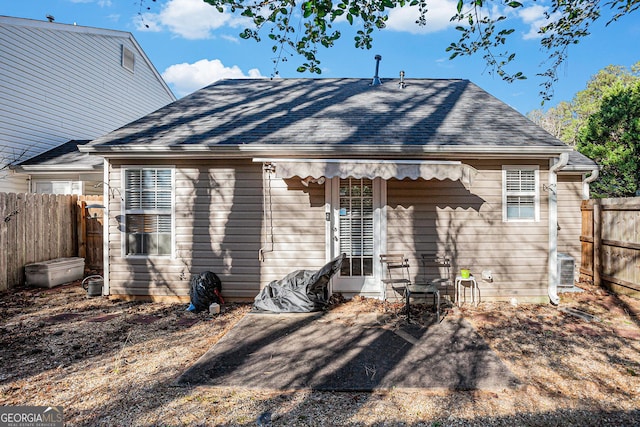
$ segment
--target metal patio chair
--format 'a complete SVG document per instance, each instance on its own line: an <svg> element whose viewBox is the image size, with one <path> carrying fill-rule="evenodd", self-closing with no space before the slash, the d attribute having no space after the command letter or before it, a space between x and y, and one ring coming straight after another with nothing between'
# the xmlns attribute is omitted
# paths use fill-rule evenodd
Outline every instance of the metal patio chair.
<svg viewBox="0 0 640 427"><path fill-rule="evenodd" d="M397 293L405 297L406 290L406 286L411 284L408 260L405 258L404 254L395 253L391 254L380 254L380 260L386 272L386 278L382 279L385 288L389 286Z"/></svg>
<svg viewBox="0 0 640 427"><path fill-rule="evenodd" d="M445 288L447 294L449 293L449 289L454 286L451 274L451 260L449 256L432 252L429 252L421 254L421 262L423 269L423 273L422 275L424 283L428 283L436 285L440 289Z"/></svg>
<svg viewBox="0 0 640 427"><path fill-rule="evenodd" d="M440 295L438 285L429 282L414 284L410 278L410 266L407 258L402 254L383 254L380 257L382 263L386 266L387 274L387 278L382 280L385 286L390 285L397 292L404 296L407 315L407 322L410 323L410 305L411 297L433 294L434 298L434 304L436 308L436 322L440 322Z"/></svg>

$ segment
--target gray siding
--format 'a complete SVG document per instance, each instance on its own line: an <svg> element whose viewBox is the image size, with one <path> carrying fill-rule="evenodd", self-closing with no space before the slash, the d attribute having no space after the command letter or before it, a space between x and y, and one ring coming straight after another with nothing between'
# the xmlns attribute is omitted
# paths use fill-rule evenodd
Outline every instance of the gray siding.
<svg viewBox="0 0 640 427"><path fill-rule="evenodd" d="M502 221L502 164L485 161L468 163L480 170L469 192L458 182L430 180L402 181L393 180L388 182L387 192L388 196L387 226L388 232L388 252L402 252L409 257L414 280L421 276L418 259L421 253L435 251L448 254L452 260L452 277L462 268L469 268L478 281L483 299L507 299L514 297L523 300L541 299L546 293L548 282L548 228L547 193L541 193L540 221L531 223L508 223ZM492 283L482 282L480 278L482 270L491 270L494 278ZM547 179L547 174L540 163L540 179L543 184ZM528 164L528 162L511 161L510 164Z"/></svg>
<svg viewBox="0 0 640 427"><path fill-rule="evenodd" d="M315 269L326 263L324 186L314 185L305 188L298 179L263 181L261 165L248 160L206 161L165 163L175 167L176 256L172 259L161 258L135 259L121 257L121 235L116 218L121 214L118 193L110 201L110 285L112 294L171 296L188 296L190 275L209 270L216 272L222 280L226 298L250 300L269 282L298 269ZM434 251L447 252L453 260L452 276L465 266L478 278L483 301L516 298L521 301L545 300L548 286L548 193L541 191L540 221L528 223L507 223L502 221L502 163L495 161L474 161L469 164L480 170L469 192L457 181L391 180L387 182L387 252L402 252L410 258L414 280L421 276L418 259L421 253ZM563 178L560 197L566 197L571 206L579 198L580 187L576 182L565 183ZM115 160L110 171L111 187L120 188L121 170ZM561 224L579 222L579 211L573 220L569 209L561 218ZM494 278L492 283L480 281L482 270L491 270ZM540 185L547 182L546 162L540 162ZM560 251L567 249L563 233ZM576 192L576 196L569 197L565 192ZM258 259L262 247L264 260ZM531 164L524 161L510 164Z"/></svg>
<svg viewBox="0 0 640 427"><path fill-rule="evenodd" d="M558 177L558 252L571 255L575 261L576 268L578 271L581 261L581 247L580 238L582 227L581 221L582 185L582 175L578 174L559 174Z"/></svg>
<svg viewBox="0 0 640 427"><path fill-rule="evenodd" d="M261 164L245 161L200 161L192 167L188 161L168 164L176 166L175 227L176 253L174 259L159 258L139 259L121 257L121 235L116 217L121 214L119 198L110 198L109 240L110 244L110 294L169 296L188 296L190 275L209 270L219 275L223 284L223 293L227 298L252 300L262 287L271 280L278 279L295 269L316 268L325 263L324 242L324 194L321 186L310 190L301 185L299 180L272 179L271 184L271 201L264 196ZM115 162L110 171L111 187L121 188L121 170ZM271 215L273 228L263 229L263 206L267 206L267 215ZM263 236L273 232L273 246L266 243L271 240ZM265 247L263 262L258 259L261 247Z"/></svg>
<svg viewBox="0 0 640 427"><path fill-rule="evenodd" d="M22 161L71 140L94 139L157 109L175 99L129 33L9 18L0 18L0 126L0 150L4 159L11 160L23 153ZM121 48L123 44L136 54L135 72L132 73L121 66ZM0 191L27 191L26 184L22 180L0 180ZM11 188L15 185L22 188Z"/></svg>

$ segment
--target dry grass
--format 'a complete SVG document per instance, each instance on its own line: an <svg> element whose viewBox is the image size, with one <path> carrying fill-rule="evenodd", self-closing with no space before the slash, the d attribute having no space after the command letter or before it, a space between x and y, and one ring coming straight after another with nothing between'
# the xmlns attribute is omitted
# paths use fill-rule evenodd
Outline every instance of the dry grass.
<svg viewBox="0 0 640 427"><path fill-rule="evenodd" d="M472 391L389 390L372 393L349 393L173 387L172 382L247 313L251 306L231 304L218 316L185 312L185 305L113 301L103 298L88 298L78 284L47 290L22 289L0 296L0 405L63 405L67 425L153 426L256 425L257 415L271 411L274 425L353 425L357 426L408 425L636 425L640 424L640 302L586 286L587 292L563 295L562 308L575 308L596 317L591 322L548 305L512 305L504 303L482 303L478 308L467 306L447 312L449 318L460 316L468 319L524 385L520 388L498 392ZM394 317L400 307L364 299L336 303L332 309L347 312L378 311Z"/></svg>

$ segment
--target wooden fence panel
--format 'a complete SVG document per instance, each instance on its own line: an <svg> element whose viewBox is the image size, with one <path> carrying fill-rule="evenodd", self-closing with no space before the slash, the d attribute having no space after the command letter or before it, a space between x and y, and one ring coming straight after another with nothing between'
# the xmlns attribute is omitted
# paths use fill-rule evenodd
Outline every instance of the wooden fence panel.
<svg viewBox="0 0 640 427"><path fill-rule="evenodd" d="M84 214L78 228L79 242L82 246L82 252L85 259L85 265L89 270L93 270L101 274L103 270L103 218L104 208L97 207L91 208L86 208L89 206L102 205L103 196L83 196L79 201L82 206Z"/></svg>
<svg viewBox="0 0 640 427"><path fill-rule="evenodd" d="M24 265L64 257L80 256L78 244L79 219L87 220L87 212L79 206L78 199L87 199L101 205L102 196L84 196L13 193L0 193L0 293L25 283ZM92 269L102 271L102 228L95 224L93 233L97 236L92 238L92 242L98 249L91 247L89 251L94 256L90 259ZM91 221L102 223L102 209L96 209L95 214L101 218L90 218Z"/></svg>
<svg viewBox="0 0 640 427"><path fill-rule="evenodd" d="M613 289L617 292L640 297L640 196L635 198L591 200L582 202L582 233L581 238L582 248L581 279L592 280L598 285L603 284Z"/></svg>
<svg viewBox="0 0 640 427"><path fill-rule="evenodd" d="M8 228L5 224L9 215L8 206L8 195L5 193L0 193L0 267L0 292L8 291L8 278L6 273L8 269L8 251L6 250L8 247Z"/></svg>
<svg viewBox="0 0 640 427"><path fill-rule="evenodd" d="M593 210L593 200L584 200L581 206L582 220L581 235L580 239L581 243L581 257L580 274L581 280L593 280L593 256L594 252L593 243Z"/></svg>

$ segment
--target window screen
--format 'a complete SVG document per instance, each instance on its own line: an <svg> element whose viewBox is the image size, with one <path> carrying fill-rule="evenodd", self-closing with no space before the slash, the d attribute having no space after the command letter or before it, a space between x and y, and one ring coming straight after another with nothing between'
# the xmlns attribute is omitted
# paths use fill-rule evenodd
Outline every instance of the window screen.
<svg viewBox="0 0 640 427"><path fill-rule="evenodd" d="M538 212L538 195L537 191L538 185L538 170L534 168L514 168L504 169L504 199L505 207L504 212L505 220L510 221L532 221L537 220Z"/></svg>
<svg viewBox="0 0 640 427"><path fill-rule="evenodd" d="M143 169L125 169L125 200L126 230L125 253L129 255L170 255L172 244L172 169L141 168Z"/></svg>

